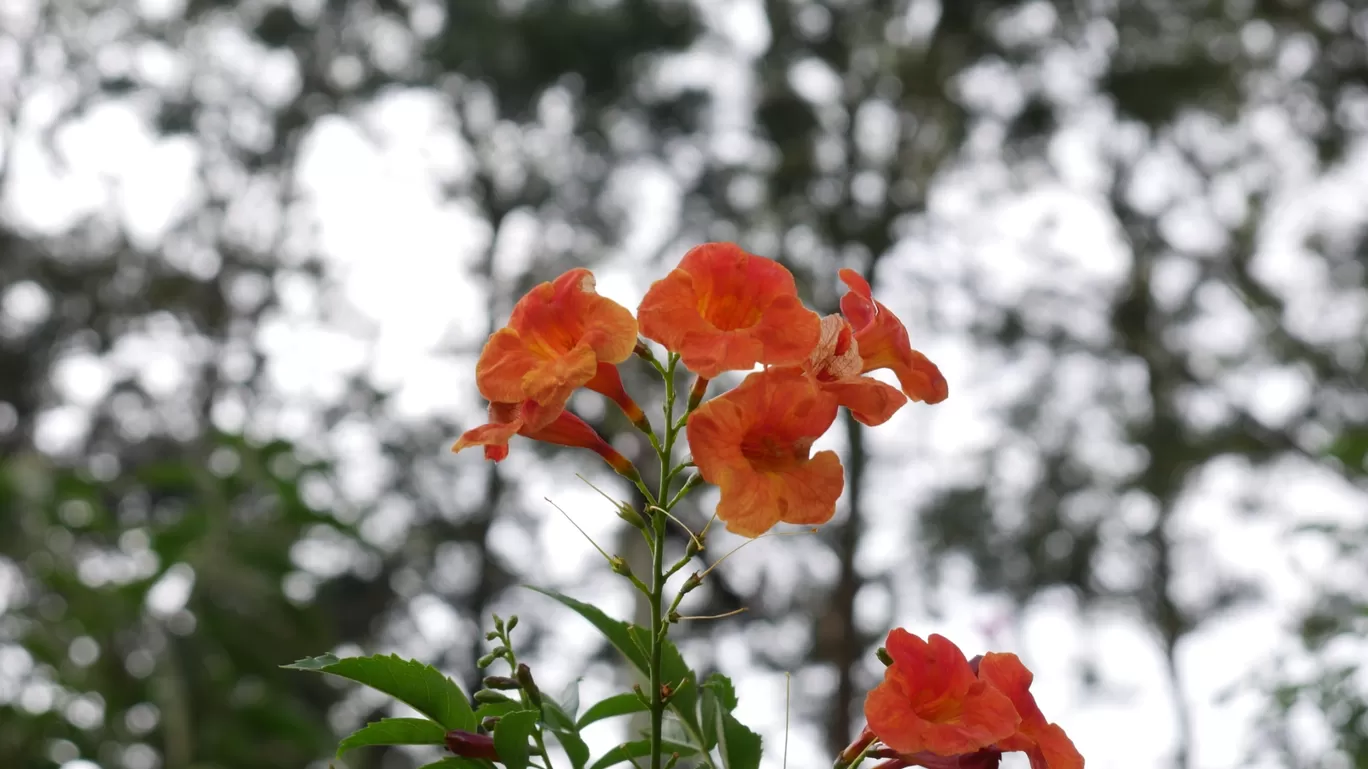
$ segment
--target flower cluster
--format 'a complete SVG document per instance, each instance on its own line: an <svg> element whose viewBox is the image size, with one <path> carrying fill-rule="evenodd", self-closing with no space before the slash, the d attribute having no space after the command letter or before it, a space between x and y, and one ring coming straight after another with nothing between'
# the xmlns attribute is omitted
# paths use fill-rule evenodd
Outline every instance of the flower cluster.
<svg viewBox="0 0 1368 769"><path fill-rule="evenodd" d="M865 703L867 726L858 740L845 750L836 764L849 766L866 754L888 759L875 769L901 769L910 765L933 769L996 769L1003 752L1022 751L1028 755L1032 769L1083 769L1084 760L1061 727L1046 720L1029 690L1034 676L1013 653L990 653L970 660L949 640L933 633L927 641L900 628L890 631L885 648L888 665L883 682L870 692Z"/></svg>
<svg viewBox="0 0 1368 769"><path fill-rule="evenodd" d="M635 313L596 293L593 275L581 267L534 288L516 304L507 326L490 337L477 364L477 386L490 403L490 422L463 434L452 450L480 445L492 461L504 458L512 435L594 450L622 475L640 482L633 464L565 407L573 391L584 386L613 400L633 423L650 435L650 423L625 391L617 367L634 353L651 356L638 334L663 346L675 360L698 376L689 397L686 431L693 462L704 480L721 488L717 516L735 533L755 538L779 522L814 525L831 519L844 483L843 468L833 451L811 452L811 445L833 425L841 406L861 423L873 426L887 421L907 400L936 403L947 398L947 384L935 365L912 347L902 321L873 297L869 284L851 269L838 274L849 289L840 302L841 313L823 318L802 304L793 276L780 264L727 243L709 243L691 249L673 271L650 287ZM736 387L703 403L709 381L728 371L753 371ZM889 368L900 385L896 388L865 374Z"/></svg>

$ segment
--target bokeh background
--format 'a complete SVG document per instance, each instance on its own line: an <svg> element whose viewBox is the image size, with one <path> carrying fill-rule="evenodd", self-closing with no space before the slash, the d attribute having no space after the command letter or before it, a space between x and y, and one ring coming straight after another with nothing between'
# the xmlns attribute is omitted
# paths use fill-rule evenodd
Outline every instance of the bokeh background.
<svg viewBox="0 0 1368 769"><path fill-rule="evenodd" d="M850 476L836 519L816 535L762 539L729 559L688 606L698 615L747 607L740 619L681 626L685 655L737 678L742 719L762 731L778 769L789 710L787 766L819 769L859 727L862 696L880 672L871 652L891 625L949 635L968 651L1015 650L1037 672L1036 696L1098 769L1368 766L1368 8L1348 0L7 0L0 2L0 766L4 769L294 769L326 766L338 735L393 708L380 697L276 666L323 651L415 654L471 685L490 612L520 613L524 654L550 692L579 679L584 703L629 684L586 625L518 584L547 584L630 617L633 597L546 500L550 496L607 548L640 558L608 504L574 475L625 498L630 491L588 455L520 443L499 467L446 449L484 414L472 373L482 342L524 290L576 264L594 268L602 292L629 306L694 243L727 239L786 263L815 308L836 308L838 267L861 270L951 382L948 402L910 406L877 431L840 421L822 444L841 451ZM574 408L643 462L649 450L598 397L576 397ZM350 769L409 769L434 754L398 749L353 753ZM628 386L644 402L659 402L643 367L627 364ZM602 750L628 728L605 723L590 740ZM701 524L716 496L707 491L684 514ZM706 555L713 561L739 541L716 535Z"/></svg>

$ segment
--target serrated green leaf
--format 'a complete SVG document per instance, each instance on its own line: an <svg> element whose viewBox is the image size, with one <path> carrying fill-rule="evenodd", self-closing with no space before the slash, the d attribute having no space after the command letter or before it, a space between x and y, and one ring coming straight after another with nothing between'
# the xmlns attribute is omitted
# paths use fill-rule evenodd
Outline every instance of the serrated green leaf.
<svg viewBox="0 0 1368 769"><path fill-rule="evenodd" d="M597 760L589 769L603 769L635 758L639 758L650 755L651 748L650 740L636 740L619 745L610 750ZM665 754L678 753L682 756L696 755L698 751L694 745L662 740L662 748Z"/></svg>
<svg viewBox="0 0 1368 769"><path fill-rule="evenodd" d="M762 752L762 737L742 724L730 713L719 710L717 720L718 749L722 759L724 769L758 769Z"/></svg>
<svg viewBox="0 0 1368 769"><path fill-rule="evenodd" d="M384 745L396 745L443 744L447 730L440 725L427 719L407 718L390 718L368 724L347 737L339 744L336 755L340 758L347 752L358 747Z"/></svg>
<svg viewBox="0 0 1368 769"><path fill-rule="evenodd" d="M589 707L579 719L577 725L581 730L590 724L602 720L613 717L647 711L649 709L635 693L624 693L609 697Z"/></svg>
<svg viewBox="0 0 1368 769"><path fill-rule="evenodd" d="M396 655L363 657L340 659L330 653L316 657L303 659L282 668L326 673L361 683L398 699L449 730L475 731L477 723L469 702L460 687L433 667L414 660L405 660Z"/></svg>
<svg viewBox="0 0 1368 769"><path fill-rule="evenodd" d="M528 741L536 727L540 714L531 710L519 710L502 716L495 728L493 736L496 751L500 761L508 769L526 769L529 759L529 748Z"/></svg>
<svg viewBox="0 0 1368 769"><path fill-rule="evenodd" d="M718 672L713 672L705 680L702 685L705 690L711 690L717 696L719 703L726 712L732 712L737 706L739 701L736 694L733 682L725 675Z"/></svg>

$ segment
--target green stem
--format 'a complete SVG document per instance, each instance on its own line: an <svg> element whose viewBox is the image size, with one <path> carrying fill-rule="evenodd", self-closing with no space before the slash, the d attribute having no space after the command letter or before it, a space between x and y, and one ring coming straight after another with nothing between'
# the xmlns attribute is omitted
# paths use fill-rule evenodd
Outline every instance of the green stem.
<svg viewBox="0 0 1368 769"><path fill-rule="evenodd" d="M651 707L651 769L661 769L663 756L663 718L665 706L661 677L661 664L665 630L665 618L662 612L667 575L664 566L667 521L666 510L657 510L651 518L654 534L652 545L652 588L649 596L651 620L649 672ZM660 464L660 477L658 490L655 496L658 504L666 500L673 477L672 451L677 432L673 422L676 395L674 385L675 372L678 356L671 353L662 373L665 379L664 422L666 426L663 444L658 449Z"/></svg>

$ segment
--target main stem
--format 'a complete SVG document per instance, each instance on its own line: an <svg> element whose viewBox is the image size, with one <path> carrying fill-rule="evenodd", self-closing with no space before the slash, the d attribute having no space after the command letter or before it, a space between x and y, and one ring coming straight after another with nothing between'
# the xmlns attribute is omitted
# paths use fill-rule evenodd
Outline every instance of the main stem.
<svg viewBox="0 0 1368 769"><path fill-rule="evenodd" d="M665 618L662 611L666 579L664 564L666 525L666 511L662 508L654 511L651 520L653 532L652 543L652 577L650 597L651 623L649 678L651 705L651 769L661 769L663 760L663 720L665 705L661 676L661 662L665 631ZM665 434L663 444L659 447L660 477L656 498L658 506L667 505L671 475L673 446L677 433L674 421L674 405L675 401L674 376L678 358L672 354L665 369Z"/></svg>

